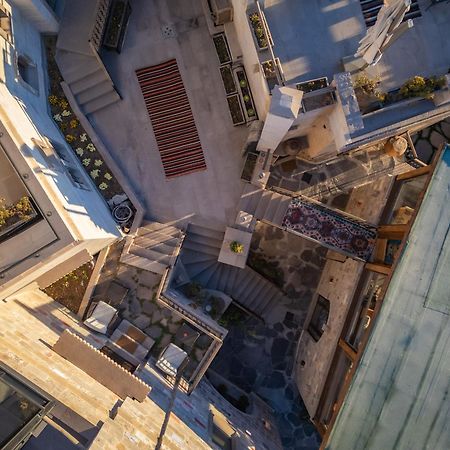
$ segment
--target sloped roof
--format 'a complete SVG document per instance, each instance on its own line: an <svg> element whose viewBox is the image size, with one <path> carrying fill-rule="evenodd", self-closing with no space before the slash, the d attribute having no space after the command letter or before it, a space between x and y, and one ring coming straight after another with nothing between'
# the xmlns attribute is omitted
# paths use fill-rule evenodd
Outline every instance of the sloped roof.
<svg viewBox="0 0 450 450"><path fill-rule="evenodd" d="M439 161L410 234L408 242L392 278L374 329L329 439L327 448L348 450L357 449L417 449L421 448L450 449L450 315L450 146L446 147Z"/></svg>

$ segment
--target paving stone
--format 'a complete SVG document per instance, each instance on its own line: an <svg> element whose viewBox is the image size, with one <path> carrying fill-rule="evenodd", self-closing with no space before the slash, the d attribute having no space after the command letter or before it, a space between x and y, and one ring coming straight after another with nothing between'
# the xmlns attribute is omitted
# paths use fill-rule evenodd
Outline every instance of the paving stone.
<svg viewBox="0 0 450 450"><path fill-rule="evenodd" d="M151 325L145 329L145 333L147 334L154 339L158 339L161 335L163 330L162 329L162 328L156 325Z"/></svg>
<svg viewBox="0 0 450 450"><path fill-rule="evenodd" d="M274 388L280 388L284 386L285 384L285 378L283 373L279 371L277 371L272 373L269 379L266 384L266 386L273 389Z"/></svg>
<svg viewBox="0 0 450 450"><path fill-rule="evenodd" d="M158 309L158 307L154 302L150 301L145 301L142 306L142 312L147 315L150 316L152 316Z"/></svg>
<svg viewBox="0 0 450 450"><path fill-rule="evenodd" d="M140 315L140 316L134 319L133 322L135 326L141 329L143 329L149 326L151 322L150 323L150 318L146 317L147 316Z"/></svg>

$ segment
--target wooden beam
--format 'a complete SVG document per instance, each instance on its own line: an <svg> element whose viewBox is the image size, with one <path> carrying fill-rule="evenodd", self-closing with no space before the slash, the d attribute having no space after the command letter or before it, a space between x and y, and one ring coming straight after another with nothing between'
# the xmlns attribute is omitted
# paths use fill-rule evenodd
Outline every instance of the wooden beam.
<svg viewBox="0 0 450 450"><path fill-rule="evenodd" d="M378 232L378 237L381 238L392 238L396 239L398 238L402 238L403 236L406 232L408 228L408 224L391 224L389 225L383 225L379 226L377 230Z"/></svg>
<svg viewBox="0 0 450 450"><path fill-rule="evenodd" d="M417 177L422 175L427 174L431 171L432 167L432 166L427 165L429 166L424 166L417 169L414 169L410 171L401 174L397 176L396 180L405 180Z"/></svg>
<svg viewBox="0 0 450 450"><path fill-rule="evenodd" d="M355 361L357 356L357 352L346 342L341 338L339 340L339 346L346 354L351 360L353 362Z"/></svg>
<svg viewBox="0 0 450 450"><path fill-rule="evenodd" d="M389 275L391 271L392 267L388 265L381 263L366 263L365 268L366 269L370 271L382 274Z"/></svg>

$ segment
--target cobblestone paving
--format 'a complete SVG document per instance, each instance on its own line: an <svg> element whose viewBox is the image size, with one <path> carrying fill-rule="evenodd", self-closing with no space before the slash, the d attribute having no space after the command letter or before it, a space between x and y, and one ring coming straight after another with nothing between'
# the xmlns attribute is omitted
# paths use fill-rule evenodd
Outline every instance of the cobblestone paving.
<svg viewBox="0 0 450 450"><path fill-rule="evenodd" d="M212 368L230 381L248 392L255 392L268 402L275 411L282 440L284 447L289 450L316 449L320 447L320 437L309 420L307 412L299 395L292 373L296 347L309 305L320 278L325 261L326 248L263 223L259 223L254 234L252 244L252 254L267 262L265 271L272 271L272 278L276 276L278 285L287 294L287 303L279 306L272 316L278 320L265 324L256 318L248 317L243 323L231 328L222 348L213 363ZM341 204L346 203L341 198Z"/></svg>
<svg viewBox="0 0 450 450"><path fill-rule="evenodd" d="M128 320L155 340L155 343L151 351L152 356L157 357L164 347L173 341L175 334L184 321L167 308L158 303L156 299L157 292L162 276L120 263L119 260L123 245L122 242L111 247L100 277L95 296L99 295L106 290L111 281L115 280L129 289L127 296L119 308L121 317ZM190 369L194 370L205 354L212 341L207 335L202 334L197 341L191 355L192 361ZM189 365L185 373L190 374Z"/></svg>
<svg viewBox="0 0 450 450"><path fill-rule="evenodd" d="M428 163L431 159L434 152L445 142L450 142L450 118L446 118L446 119L436 124L422 130L412 136L412 139L417 152L420 159Z"/></svg>

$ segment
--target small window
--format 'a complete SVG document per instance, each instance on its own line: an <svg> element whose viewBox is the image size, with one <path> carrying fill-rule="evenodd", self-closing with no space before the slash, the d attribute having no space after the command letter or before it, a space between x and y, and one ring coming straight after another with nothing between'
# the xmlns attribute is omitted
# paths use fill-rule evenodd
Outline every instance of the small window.
<svg viewBox="0 0 450 450"><path fill-rule="evenodd" d="M330 307L330 302L325 298L319 295L318 299L316 304L308 327L308 331L315 341L319 340L323 333L328 320Z"/></svg>
<svg viewBox="0 0 450 450"><path fill-rule="evenodd" d="M231 450L232 448L232 440L230 436L215 424L213 424L212 429L212 437L211 435L212 440L220 449L225 450Z"/></svg>
<svg viewBox="0 0 450 450"><path fill-rule="evenodd" d="M18 79L30 90L37 95L39 90L38 73L36 64L26 55L17 55L16 62L16 70Z"/></svg>

